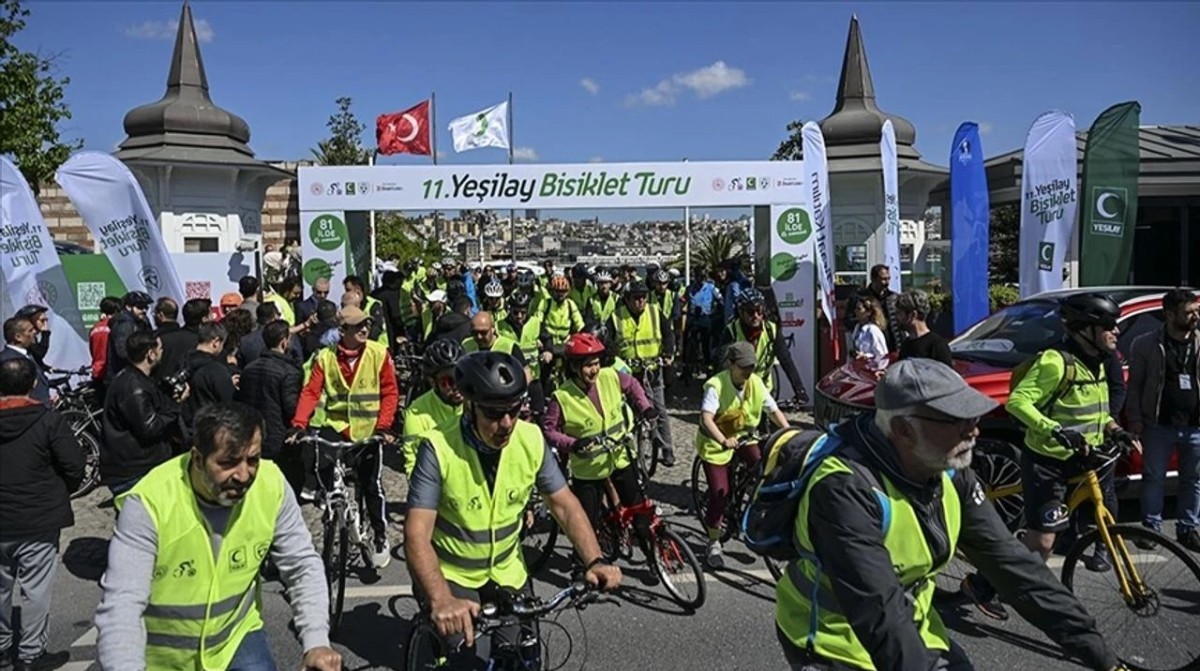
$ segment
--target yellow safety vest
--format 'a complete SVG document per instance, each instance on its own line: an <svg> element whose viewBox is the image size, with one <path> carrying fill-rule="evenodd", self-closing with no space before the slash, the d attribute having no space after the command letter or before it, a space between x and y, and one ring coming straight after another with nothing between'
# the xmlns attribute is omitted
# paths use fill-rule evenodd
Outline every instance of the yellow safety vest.
<svg viewBox="0 0 1200 671"><path fill-rule="evenodd" d="M738 391L732 382L730 370L726 369L715 375L705 382L703 396L710 387L717 392L719 400L718 410L714 415L714 421L724 436L740 439L752 433L760 423L766 398L769 394L763 379L753 372L744 385L742 398L738 398ZM705 434L702 428L696 434L695 446L700 457L704 462L717 465L726 465L731 461L734 451L726 448Z"/></svg>
<svg viewBox="0 0 1200 671"><path fill-rule="evenodd" d="M1060 445L1050 434L1057 428L1068 428L1079 432L1090 446L1103 445L1107 425L1110 420L1108 387L1105 367L1101 365L1098 376L1076 357L1074 381L1052 407L1046 408L1044 414L1037 406L1051 397L1066 374L1064 357L1058 349L1050 349L1042 352L1009 396L1006 408L1012 416L1028 428L1025 432L1025 446L1037 454L1063 461L1074 456L1072 451Z"/></svg>
<svg viewBox="0 0 1200 671"><path fill-rule="evenodd" d="M577 307L586 306L596 292L595 287L586 281L582 289L576 289L573 281L567 297L573 301Z"/></svg>
<svg viewBox="0 0 1200 671"><path fill-rule="evenodd" d="M573 377L553 393L561 408L564 433L576 439L602 435L619 442L627 439L630 431L629 419L624 411L625 401L620 386L620 380L616 371L602 367L596 380L601 408L599 413L585 391L580 388ZM626 468L631 462L625 449L609 453L601 453L587 457L571 452L569 459L572 477L582 480L601 480L609 477L614 470Z"/></svg>
<svg viewBox="0 0 1200 671"><path fill-rule="evenodd" d="M561 303L550 298L543 316L543 326L551 338L552 344L557 345L562 345L572 333L582 330L583 322L578 306L569 298L565 298Z"/></svg>
<svg viewBox="0 0 1200 671"><path fill-rule="evenodd" d="M657 358L662 350L661 313L656 304L649 304L637 318L633 317L626 305L619 306L614 314L616 331L613 335L619 356L627 360L645 360Z"/></svg>
<svg viewBox="0 0 1200 671"><path fill-rule="evenodd" d="M325 426L343 434L348 428L350 440L357 441L370 437L374 433L381 406L379 370L383 367L388 355L387 349L375 341L367 341L364 346L352 381L345 380L337 362L337 346L325 348L319 351L316 356L324 374L324 407L325 415L320 425L309 423L314 426Z"/></svg>
<svg viewBox="0 0 1200 671"><path fill-rule="evenodd" d="M436 319L439 319L450 312L448 309L435 317L427 305L422 308L421 317L423 338L428 339L433 329Z"/></svg>
<svg viewBox="0 0 1200 671"><path fill-rule="evenodd" d="M792 643L801 648L810 647L818 656L870 671L875 668L869 653L861 643L843 614L830 582L814 562L802 556L816 557L808 534L809 496L813 485L832 473L852 473L852 468L839 458L831 456L824 459L814 473L798 507L795 532L802 558L790 562L777 587L776 623ZM914 622L926 647L932 650L949 650L949 638L944 625L932 602L935 590L935 576L954 556L961 524L960 501L949 472L942 476L942 509L950 547L944 562L936 566L911 503L886 477L879 475L890 510L890 521L883 532L883 544L889 552L897 578L911 598ZM816 626L814 630L812 614L814 606L817 610Z"/></svg>
<svg viewBox="0 0 1200 671"><path fill-rule="evenodd" d="M772 372L772 368L776 362L774 344L777 332L776 324L768 320L764 320L762 330L755 346L756 364L755 372L762 378L767 387L768 391L774 391L774 382ZM733 342L749 342L749 338L744 332L740 318L735 318L727 328L732 335Z"/></svg>
<svg viewBox="0 0 1200 671"><path fill-rule="evenodd" d="M595 320L602 324L606 323L615 311L618 304L616 295L610 292L607 299L601 299L598 294L594 295L589 302L589 308L592 315Z"/></svg>
<svg viewBox="0 0 1200 671"><path fill-rule="evenodd" d="M667 289L661 296L651 293L660 308L664 317L670 319L673 311L675 296Z"/></svg>
<svg viewBox="0 0 1200 671"><path fill-rule="evenodd" d="M281 318L290 326L295 326L295 314L290 301L276 293L272 292L265 296L266 299L276 305Z"/></svg>
<svg viewBox="0 0 1200 671"><path fill-rule="evenodd" d="M501 335L517 342L531 371L534 380L538 379L540 374L540 341L541 321L540 317L530 316L522 327L521 332L517 333L513 325L507 319L497 323L497 329Z"/></svg>
<svg viewBox="0 0 1200 671"><path fill-rule="evenodd" d="M517 343L511 338L506 335L499 334L491 347L490 351L507 354L511 354L513 350L518 348ZM468 353L479 352L479 346L473 337L464 338L462 342L464 350Z"/></svg>
<svg viewBox="0 0 1200 671"><path fill-rule="evenodd" d="M390 346L389 330L385 311L381 310L379 318L381 325L381 330L379 335L376 340L386 347ZM366 295L364 312L373 319L375 319L372 313L375 305L380 304L378 300L372 297Z"/></svg>
<svg viewBox="0 0 1200 671"><path fill-rule="evenodd" d="M476 449L468 443L462 434L461 422L429 434L428 439L437 455L442 483L440 502L432 540L444 579L469 589L476 589L490 581L507 588L518 589L527 582L528 576L521 549L520 532L524 519L524 513L546 453L545 444L539 428L531 423L518 420L508 443L501 452L494 487L489 489Z"/></svg>
<svg viewBox="0 0 1200 671"><path fill-rule="evenodd" d="M155 527L157 540L156 555L148 602L142 616L146 634L145 662L147 671L223 671L229 665L246 635L262 628L259 570L269 551L287 485L282 474L272 461L261 460L254 482L231 513L217 557L213 555L208 525L199 507L188 473L190 453L172 459L154 468L129 491L117 497L115 504L119 511L128 497L137 496Z"/></svg>
<svg viewBox="0 0 1200 671"><path fill-rule="evenodd" d="M463 408L461 404L453 406L446 403L437 394L435 390L429 390L412 402L405 411L402 451L405 461L406 474L410 476L415 466L420 442L432 431L452 421L457 422L462 416Z"/></svg>

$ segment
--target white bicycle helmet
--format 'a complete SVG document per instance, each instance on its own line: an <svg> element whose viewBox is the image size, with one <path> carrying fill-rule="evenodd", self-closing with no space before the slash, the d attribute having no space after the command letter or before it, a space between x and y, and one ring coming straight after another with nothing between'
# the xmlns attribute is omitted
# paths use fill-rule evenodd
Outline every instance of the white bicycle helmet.
<svg viewBox="0 0 1200 671"><path fill-rule="evenodd" d="M503 287L501 283L496 281L491 281L486 284L484 288L484 293L486 297L493 298L499 298L503 297Z"/></svg>
<svg viewBox="0 0 1200 671"><path fill-rule="evenodd" d="M602 269L596 272L595 280L597 283L604 282L614 282L613 278L609 270L605 269Z"/></svg>

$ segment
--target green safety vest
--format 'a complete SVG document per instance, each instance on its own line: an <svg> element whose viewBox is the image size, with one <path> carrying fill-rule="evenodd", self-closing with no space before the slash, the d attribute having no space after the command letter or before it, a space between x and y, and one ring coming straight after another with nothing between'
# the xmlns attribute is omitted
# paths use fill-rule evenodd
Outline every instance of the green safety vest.
<svg viewBox="0 0 1200 671"><path fill-rule="evenodd" d="M529 309L529 315L541 315L546 305L550 300L550 294L543 284L535 284L530 290L531 299Z"/></svg>
<svg viewBox="0 0 1200 671"><path fill-rule="evenodd" d="M191 456L189 452L156 466L130 490L116 498L115 505L119 511L128 497L138 497L155 527L157 541L155 563L148 601L142 616L146 634L145 662L147 671L215 671L227 669L245 636L262 628L259 570L269 552L287 484L277 465L265 459L260 462L254 482L232 510L218 555L214 558L208 525L199 507L188 473Z"/></svg>
<svg viewBox="0 0 1200 671"><path fill-rule="evenodd" d="M567 297L573 301L579 307L586 306L596 292L596 288L589 283L591 282L585 282L583 289L576 289L572 281L571 287L568 293Z"/></svg>
<svg viewBox="0 0 1200 671"><path fill-rule="evenodd" d="M816 557L808 535L809 497L813 485L833 473L851 473L853 468L839 458L832 456L824 459L813 474L799 505L795 524L796 542L803 557L789 563L777 586L776 624L793 644L802 649L808 648L821 657L865 670L874 670L874 663L845 617L829 580L809 557ZM890 520L883 532L883 545L888 551L898 580L905 588L911 600L914 622L927 649L945 651L949 649L949 637L940 616L932 604L935 588L935 575L954 557L961 524L960 500L949 473L944 473L942 479L942 508L950 546L944 562L936 566L912 505L903 494L881 475L882 494L890 503Z"/></svg>
<svg viewBox="0 0 1200 671"><path fill-rule="evenodd" d="M600 299L598 294L592 296L589 302L589 311L594 319L602 324L606 323L615 311L617 307L618 303L616 295L610 292L607 299Z"/></svg>
<svg viewBox="0 0 1200 671"><path fill-rule="evenodd" d="M664 317L670 319L673 312L675 297L668 289L660 297L652 292L651 294L660 308Z"/></svg>
<svg viewBox="0 0 1200 671"><path fill-rule="evenodd" d="M718 411L714 415L714 421L724 436L740 439L751 434L758 426L762 416L765 400L769 393L763 380L755 373L751 374L744 385L742 398L738 399L738 391L732 382L730 370L726 369L716 374L705 382L703 395L711 388L717 392L719 401ZM716 465L726 465L731 461L734 451L726 448L711 438L701 428L697 431L695 444L698 454L704 462Z"/></svg>
<svg viewBox="0 0 1200 671"><path fill-rule="evenodd" d="M439 319L450 312L447 308L440 315L434 316L427 305L422 308L421 316L423 339L428 339L432 332L436 319Z"/></svg>
<svg viewBox="0 0 1200 671"><path fill-rule="evenodd" d="M1025 445L1036 454L1065 461L1075 455L1072 451L1062 446L1050 436L1058 428L1072 429L1082 434L1089 445L1096 446L1103 444L1105 429L1111 418L1109 411L1109 396L1105 367L1101 365L1098 376L1076 357L1074 381L1052 407L1047 409L1045 414L1037 409L1038 405L1048 400L1056 391L1065 374L1065 361L1058 349L1049 349L1041 353L1009 396L1006 408L1011 415L1027 427L1025 434Z"/></svg>
<svg viewBox="0 0 1200 671"><path fill-rule="evenodd" d="M418 317L411 312L414 290L417 280L415 276L404 280L401 284L399 292L399 300L402 312L401 319L403 324L408 325L414 323Z"/></svg>
<svg viewBox="0 0 1200 671"><path fill-rule="evenodd" d="M517 342L531 371L534 380L539 379L541 361L539 357L540 347L541 318L530 316L518 334L512 324L507 319L497 323L497 329L501 335Z"/></svg>
<svg viewBox="0 0 1200 671"><path fill-rule="evenodd" d="M444 402L432 388L420 396L405 409L403 424L403 442L401 448L405 461L406 475L410 476L415 466L420 442L431 432L452 421L456 422L461 418L463 411L462 404L453 406Z"/></svg>
<svg viewBox="0 0 1200 671"><path fill-rule="evenodd" d="M769 392L774 392L774 381L771 372L776 360L774 345L778 329L774 322L764 320L762 330L755 346L756 364L755 372L762 378ZM736 318L727 325L727 331L731 334L733 342L750 341L743 329L740 318Z"/></svg>
<svg viewBox="0 0 1200 671"><path fill-rule="evenodd" d="M656 304L649 304L636 319L625 304L618 307L613 316L615 323L614 344L617 349L618 355L627 360L645 360L657 358L662 351L661 314Z"/></svg>
<svg viewBox="0 0 1200 671"><path fill-rule="evenodd" d="M316 359L324 374L324 417L320 425L310 421L310 425L329 427L342 434L349 428L349 440L356 441L366 439L374 433L381 407L380 384L379 372L388 358L387 348L374 341L364 343L364 349L355 370L354 380L345 380L337 361L337 346L327 347L317 352Z"/></svg>
<svg viewBox="0 0 1200 671"><path fill-rule="evenodd" d="M504 334L499 334L491 347L490 351L507 354L511 354L513 350L518 348L517 342L512 338ZM479 352L479 346L473 337L464 338L462 342L464 350L468 353ZM496 332L500 333L498 327Z"/></svg>
<svg viewBox="0 0 1200 671"><path fill-rule="evenodd" d="M445 580L469 589L477 589L489 581L510 589L519 589L527 582L528 576L521 548L520 532L524 519L524 513L546 453L545 444L539 427L518 419L508 443L501 452L494 487L489 489L476 449L468 443L462 434L461 422L430 433L428 439L437 455L442 483L440 500L432 541Z"/></svg>
<svg viewBox="0 0 1200 671"><path fill-rule="evenodd" d="M385 312L382 308L382 305L375 297L365 296L364 311L371 319L375 319L372 312L376 305L380 305L381 309L378 321L380 322L381 330L376 340L378 342L386 347L390 346L389 330Z"/></svg>
<svg viewBox="0 0 1200 671"><path fill-rule="evenodd" d="M562 409L563 433L578 439L602 435L619 442L627 439L630 431L629 419L624 411L625 402L617 372L603 367L596 380L601 408L599 412L586 392L579 387L575 379L569 379L552 393ZM602 480L609 477L614 470L626 468L631 462L625 449L609 453L600 453L586 458L573 452L569 456L570 469L573 477L581 480Z"/></svg>
<svg viewBox="0 0 1200 671"><path fill-rule="evenodd" d="M295 313L290 301L276 293L272 292L265 296L265 299L276 305L281 318L291 326L295 326Z"/></svg>
<svg viewBox="0 0 1200 671"><path fill-rule="evenodd" d="M583 326L583 321L578 307L572 299L566 298L561 302L557 302L552 299L548 302L543 317L543 326L551 338L552 344L557 345L562 345L572 333L582 330Z"/></svg>

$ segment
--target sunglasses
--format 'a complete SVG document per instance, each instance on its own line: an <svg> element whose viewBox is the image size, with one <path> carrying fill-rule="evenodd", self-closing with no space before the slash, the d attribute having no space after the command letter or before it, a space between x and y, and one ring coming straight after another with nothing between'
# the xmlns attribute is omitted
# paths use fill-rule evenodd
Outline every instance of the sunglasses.
<svg viewBox="0 0 1200 671"><path fill-rule="evenodd" d="M371 325L369 320L356 325L345 325L341 327L342 332L353 333L368 330L370 329Z"/></svg>
<svg viewBox="0 0 1200 671"><path fill-rule="evenodd" d="M518 404L505 408L489 406L477 406L481 414L486 418L493 421L499 421L506 417L516 419L520 413L523 404Z"/></svg>
<svg viewBox="0 0 1200 671"><path fill-rule="evenodd" d="M945 425L970 426L974 426L978 424L980 418L970 418L964 419L949 417L936 417L925 415L915 414L911 416L916 419L919 419Z"/></svg>
<svg viewBox="0 0 1200 671"><path fill-rule="evenodd" d="M328 296L330 292L328 290L324 291L315 290L312 292L314 296Z"/></svg>

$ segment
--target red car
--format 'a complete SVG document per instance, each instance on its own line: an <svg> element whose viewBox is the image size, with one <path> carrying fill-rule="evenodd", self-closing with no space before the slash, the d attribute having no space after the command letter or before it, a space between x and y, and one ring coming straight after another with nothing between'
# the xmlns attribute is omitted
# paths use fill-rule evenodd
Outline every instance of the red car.
<svg viewBox="0 0 1200 671"><path fill-rule="evenodd" d="M1122 316L1119 325L1118 351L1127 359L1131 343L1139 335L1161 329L1163 325L1161 298L1170 287L1121 286L1058 290L1035 295L992 314L951 341L950 345L956 369L972 387L1003 404L1007 400L1011 370L1025 360L1062 339L1064 334L1058 314L1058 302L1065 297L1077 293L1103 292L1109 295L1121 306ZM1018 451L1023 444L1023 427L1009 416L1002 406L980 421L981 434L972 466L986 483L997 486L1015 483L1020 477ZM859 362L852 361L827 374L817 385L814 403L814 419L820 427L872 408L876 377ZM1141 455L1135 454L1118 465L1117 489L1122 498L1135 498L1140 489ZM1012 500L1010 508L999 510L1011 528L1021 524L1020 502ZM1175 462L1174 456L1168 468L1168 489L1174 485Z"/></svg>

